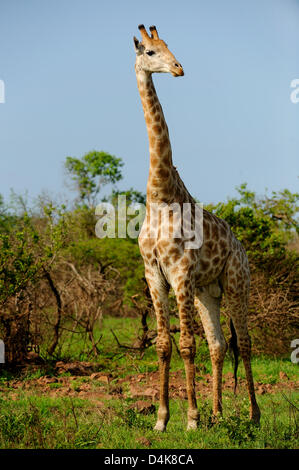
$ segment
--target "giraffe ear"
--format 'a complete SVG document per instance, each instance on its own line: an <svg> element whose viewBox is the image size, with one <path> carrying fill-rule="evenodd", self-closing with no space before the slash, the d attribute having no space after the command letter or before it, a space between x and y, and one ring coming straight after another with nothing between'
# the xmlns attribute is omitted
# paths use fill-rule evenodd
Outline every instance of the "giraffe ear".
<svg viewBox="0 0 299 470"><path fill-rule="evenodd" d="M144 49L144 47L134 35L133 39L135 47L135 50L137 54L142 54L142 53Z"/></svg>

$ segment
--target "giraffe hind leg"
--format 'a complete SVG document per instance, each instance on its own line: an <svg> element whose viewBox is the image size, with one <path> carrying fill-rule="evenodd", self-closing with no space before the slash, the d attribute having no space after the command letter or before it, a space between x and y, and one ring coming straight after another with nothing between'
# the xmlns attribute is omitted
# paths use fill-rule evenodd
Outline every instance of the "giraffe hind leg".
<svg viewBox="0 0 299 470"><path fill-rule="evenodd" d="M220 308L221 292L215 292L215 290L208 287L207 287L196 290L195 303L195 307L200 316L201 320L209 346L211 360L212 364L213 380L213 414L215 417L220 413L222 413L222 376L223 364L227 348L227 344L223 335L220 323Z"/></svg>
<svg viewBox="0 0 299 470"><path fill-rule="evenodd" d="M246 375L247 385L250 403L250 417L252 421L258 423L260 419L260 412L255 395L254 383L251 365L251 340L249 335L247 322L248 310L249 286L249 271L247 259L245 254L241 249L238 253L229 258L227 264L222 282L226 299L226 302L236 335L238 351L243 361Z"/></svg>
<svg viewBox="0 0 299 470"><path fill-rule="evenodd" d="M260 411L256 399L255 394L254 383L251 365L251 342L247 327L245 329L244 326L243 321L239 321L245 308L241 306L237 307L234 303L234 306L230 306L230 313L237 337L238 350L243 361L246 375L247 385L248 392L250 401L250 416L251 420L258 423L260 419Z"/></svg>

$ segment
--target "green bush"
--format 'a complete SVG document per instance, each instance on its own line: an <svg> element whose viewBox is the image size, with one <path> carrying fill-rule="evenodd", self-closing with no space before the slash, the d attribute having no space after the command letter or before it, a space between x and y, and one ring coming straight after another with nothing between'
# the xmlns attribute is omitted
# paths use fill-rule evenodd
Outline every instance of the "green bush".
<svg viewBox="0 0 299 470"><path fill-rule="evenodd" d="M262 267L269 257L273 262L273 256L279 260L283 257L287 256L287 248L288 244L299 232L298 218L297 214L299 210L298 202L299 198L299 194L285 190L278 192L272 192L271 196L266 196L258 198L256 194L248 190L245 183L236 189L241 197L229 199L226 203L221 202L215 205L208 206L207 209L211 211L228 222L236 236L244 245L250 260Z"/></svg>
<svg viewBox="0 0 299 470"><path fill-rule="evenodd" d="M124 297L125 302L130 300L131 296L141 291L144 287L142 279L144 272L143 262L139 250L137 243L134 243L129 239L106 238L102 239L95 238L91 239L87 239L72 243L65 252L65 255L69 257L80 265L89 264L99 268L107 274L110 269L110 275L117 277L119 274L119 281Z"/></svg>

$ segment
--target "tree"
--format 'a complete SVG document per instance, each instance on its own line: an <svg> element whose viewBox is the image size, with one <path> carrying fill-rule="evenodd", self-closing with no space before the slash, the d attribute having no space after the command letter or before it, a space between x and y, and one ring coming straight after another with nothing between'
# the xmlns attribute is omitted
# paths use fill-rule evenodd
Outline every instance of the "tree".
<svg viewBox="0 0 299 470"><path fill-rule="evenodd" d="M21 215L15 216L14 225L6 231L0 231L0 337L4 340L6 351L7 363L14 363L23 361L26 357L31 339L32 323L34 315L33 303L36 303L36 293L34 289L45 276L51 284L51 277L50 273L55 260L64 246L67 236L66 216L63 206L62 209L49 205L44 207L44 216L39 218L33 213L29 214L25 212ZM55 287L52 282L51 289L55 293ZM59 322L55 323L59 326Z"/></svg>
<svg viewBox="0 0 299 470"><path fill-rule="evenodd" d="M9 211L8 207L4 200L3 196L0 193L0 232L1 234L6 233L13 228L16 220L16 216L11 214Z"/></svg>
<svg viewBox="0 0 299 470"><path fill-rule="evenodd" d="M212 211L218 216L226 220L230 225L237 238L244 244L250 259L263 264L273 257L284 256L289 242L296 237L296 232L299 233L298 216L299 208L298 204L299 198L299 193L292 193L287 189L277 192L272 191L271 195L267 196L259 197L253 192L247 189L246 182L237 188L240 198L231 198L225 203L219 203L215 206L211 205L207 206L207 209Z"/></svg>
<svg viewBox="0 0 299 470"><path fill-rule="evenodd" d="M103 186L109 183L114 184L122 178L121 169L123 165L122 159L111 155L105 152L93 150L85 154L81 159L68 156L66 159L65 166L68 174L74 182L76 189L79 193L79 201L90 208L96 206L96 199Z"/></svg>
<svg viewBox="0 0 299 470"><path fill-rule="evenodd" d="M128 190L121 191L113 189L111 194L109 197L105 197L101 200L104 202L110 202L115 205L117 205L118 197L119 196L124 196L126 197L126 201L128 205L135 204L141 204L145 205L146 203L146 195L143 193L136 190L135 191L133 187Z"/></svg>

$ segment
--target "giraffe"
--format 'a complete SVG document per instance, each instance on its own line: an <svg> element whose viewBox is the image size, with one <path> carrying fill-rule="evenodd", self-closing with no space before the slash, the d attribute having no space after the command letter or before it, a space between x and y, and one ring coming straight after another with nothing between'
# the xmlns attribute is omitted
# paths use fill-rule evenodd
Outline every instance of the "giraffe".
<svg viewBox="0 0 299 470"><path fill-rule="evenodd" d="M138 239L140 251L144 261L145 275L150 291L157 322L157 337L156 348L159 361L160 385L158 416L154 430L165 431L169 418L169 373L172 348L170 333L168 298L170 287L174 292L178 306L180 325L180 353L184 362L188 402L187 421L187 429L197 429L199 418L195 390L195 369L194 362L196 347L194 332L196 324L196 314L200 317L209 346L213 377L213 416L217 417L222 411L222 368L227 346L220 324L220 304L223 293L229 308L233 332L237 337L237 346L245 367L250 405L250 416L253 421L259 423L260 411L256 400L250 358L251 344L247 326L247 315L250 275L248 260L244 249L240 242L236 239L227 223L204 209L202 213L202 245L197 248L186 248L186 238L174 236L173 227L168 237L163 237L163 224L165 220L162 209L156 219L151 218L151 206L157 204L170 209L177 205L181 207L186 203L190 204L193 224L195 201L186 188L173 164L171 146L167 124L152 79L152 73L170 73L175 77L184 75L183 67L169 50L167 45L159 36L155 26L150 27L150 36L143 25L138 25L142 41L133 36L136 55L135 69L138 88L143 108L149 142L150 165L147 186L146 214ZM175 210L169 210L169 223L174 222ZM151 230L154 224L157 230L154 237Z"/></svg>

